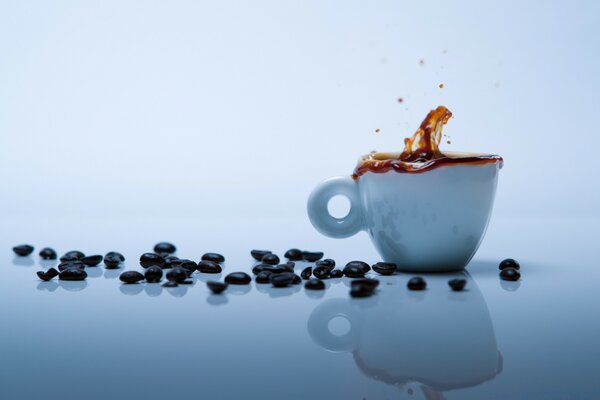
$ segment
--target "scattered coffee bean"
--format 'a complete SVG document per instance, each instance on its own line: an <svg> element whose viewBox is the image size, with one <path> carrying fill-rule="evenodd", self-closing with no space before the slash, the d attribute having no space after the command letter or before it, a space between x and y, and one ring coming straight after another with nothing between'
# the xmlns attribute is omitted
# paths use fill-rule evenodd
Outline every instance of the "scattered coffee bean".
<svg viewBox="0 0 600 400"><path fill-rule="evenodd" d="M421 277L414 277L409 280L407 284L407 288L410 290L414 290L418 291L427 289L426 288L426 281Z"/></svg>
<svg viewBox="0 0 600 400"><path fill-rule="evenodd" d="M343 277L344 274L342 270L338 269L335 269L330 272L330 278L339 278Z"/></svg>
<svg viewBox="0 0 600 400"><path fill-rule="evenodd" d="M107 257L115 257L119 259L121 263L125 261L125 257L120 253L115 251L110 251L105 255L105 259Z"/></svg>
<svg viewBox="0 0 600 400"><path fill-rule="evenodd" d="M199 272L205 273L209 273L213 274L222 272L222 268L217 262L205 260L199 262L197 268Z"/></svg>
<svg viewBox="0 0 600 400"><path fill-rule="evenodd" d="M161 268L165 269L169 269L176 265L174 263L178 265L182 263L178 261L181 260L177 257L173 255L167 255L163 257L164 263L162 267Z"/></svg>
<svg viewBox="0 0 600 400"><path fill-rule="evenodd" d="M104 256L100 255L90 255L92 256L87 256L82 258L81 261L86 265L91 267L96 266L102 262Z"/></svg>
<svg viewBox="0 0 600 400"><path fill-rule="evenodd" d="M187 271L184 268L180 267L174 267L174 268L168 271L166 275L166 279L170 281L174 281L178 283L180 283L187 279L188 275Z"/></svg>
<svg viewBox="0 0 600 400"><path fill-rule="evenodd" d="M396 263L378 262L372 266L372 269L377 273L383 275L391 275L396 271L397 267Z"/></svg>
<svg viewBox="0 0 600 400"><path fill-rule="evenodd" d="M182 260L178 260L177 267L185 269L188 275L189 276L198 269L198 264L195 262L191 260L185 259L180 259ZM160 268L164 268L164 265Z"/></svg>
<svg viewBox="0 0 600 400"><path fill-rule="evenodd" d="M176 252L176 246L170 243L166 242L160 242L155 245L153 249L155 253L164 253L171 254Z"/></svg>
<svg viewBox="0 0 600 400"><path fill-rule="evenodd" d="M270 281L270 276L273 274L269 271L262 271L258 273L255 278L256 283L269 283Z"/></svg>
<svg viewBox="0 0 600 400"><path fill-rule="evenodd" d="M58 271L54 268L50 268L47 272L42 271L38 271L37 274L40 279L44 281L48 281L59 275L59 271Z"/></svg>
<svg viewBox="0 0 600 400"><path fill-rule="evenodd" d="M60 261L74 261L83 259L86 256L83 252L75 250L65 253L64 255L60 257Z"/></svg>
<svg viewBox="0 0 600 400"><path fill-rule="evenodd" d="M502 260L499 265L499 269L502 270L506 268L513 268L517 270L521 269L520 268L520 265L516 260L509 258Z"/></svg>
<svg viewBox="0 0 600 400"><path fill-rule="evenodd" d="M286 265L292 270L294 269L296 264L292 261L289 261L284 264Z"/></svg>
<svg viewBox="0 0 600 400"><path fill-rule="evenodd" d="M511 281L517 281L519 280L521 275L519 271L517 269L510 267L501 270L499 275L502 280Z"/></svg>
<svg viewBox="0 0 600 400"><path fill-rule="evenodd" d="M300 284L302 281L301 277L299 275L295 274L293 274L293 278L292 283L294 285Z"/></svg>
<svg viewBox="0 0 600 400"><path fill-rule="evenodd" d="M252 268L252 271L254 275L258 275L261 272L267 267L272 267L267 264L258 264Z"/></svg>
<svg viewBox="0 0 600 400"><path fill-rule="evenodd" d="M289 264L290 263L285 263L287 264L281 264L277 265L277 268L281 268L284 272L289 272L293 273L294 271L294 266Z"/></svg>
<svg viewBox="0 0 600 400"><path fill-rule="evenodd" d="M307 280L311 277L312 273L312 267L307 267L302 270L301 275L302 279Z"/></svg>
<svg viewBox="0 0 600 400"><path fill-rule="evenodd" d="M258 261L261 261L263 257L267 254L273 253L271 251L267 250L251 250L251 254L254 259Z"/></svg>
<svg viewBox="0 0 600 400"><path fill-rule="evenodd" d="M163 276L163 272L161 268L157 266L151 266L146 269L144 273L145 280L149 283L156 283L160 282Z"/></svg>
<svg viewBox="0 0 600 400"><path fill-rule="evenodd" d="M226 283L214 281L208 281L207 283L207 287L215 294L219 294L226 290L228 286L228 284Z"/></svg>
<svg viewBox="0 0 600 400"><path fill-rule="evenodd" d="M332 259L324 259L316 262L316 266L323 266L328 268L332 271L336 264L334 260Z"/></svg>
<svg viewBox="0 0 600 400"><path fill-rule="evenodd" d="M106 255L104 258L104 263L106 268L109 269L118 269L121 262L121 258L117 255Z"/></svg>
<svg viewBox="0 0 600 400"><path fill-rule="evenodd" d="M223 255L216 253L205 253L201 258L201 260L206 261L211 261L217 263L221 263L225 262L225 259Z"/></svg>
<svg viewBox="0 0 600 400"><path fill-rule="evenodd" d="M77 260L75 261L69 261L61 262L58 266L58 270L62 272L63 271L70 268L74 268L85 269L85 266L82 261Z"/></svg>
<svg viewBox="0 0 600 400"><path fill-rule="evenodd" d="M348 265L343 268L343 273L346 277L353 278L363 278L365 273L362 267L358 265Z"/></svg>
<svg viewBox="0 0 600 400"><path fill-rule="evenodd" d="M123 282L127 284L137 283L140 281L144 280L144 275L137 271L124 271L119 277L119 279Z"/></svg>
<svg viewBox="0 0 600 400"><path fill-rule="evenodd" d="M140 265L145 268L155 265L161 267L164 265L164 259L159 255L155 253L145 253L140 256Z"/></svg>
<svg viewBox="0 0 600 400"><path fill-rule="evenodd" d="M323 257L324 253L322 252L315 252L303 251L302 254L303 259L310 262L315 262Z"/></svg>
<svg viewBox="0 0 600 400"><path fill-rule="evenodd" d="M178 283L176 281L172 281L170 280L166 282L161 286L169 288L173 288L178 286Z"/></svg>
<svg viewBox="0 0 600 400"><path fill-rule="evenodd" d="M374 289L378 286L380 282L378 280L369 278L362 278L360 279L356 279L351 282L351 286L364 285L370 286Z"/></svg>
<svg viewBox="0 0 600 400"><path fill-rule="evenodd" d="M189 279L187 279L181 282L178 283L181 284L190 285L194 283L194 281Z"/></svg>
<svg viewBox="0 0 600 400"><path fill-rule="evenodd" d="M42 259L47 260L56 260L57 258L57 254L54 249L47 247L45 248L43 248L39 253L39 255Z"/></svg>
<svg viewBox="0 0 600 400"><path fill-rule="evenodd" d="M276 254L270 253L269 254L265 254L261 260L261 262L267 264L271 265L275 265L279 264L280 260L278 256Z"/></svg>
<svg viewBox="0 0 600 400"><path fill-rule="evenodd" d="M85 280L86 276L87 278L87 274L84 269L76 268L68 268L59 273L59 278L60 280L71 281L80 281Z"/></svg>
<svg viewBox="0 0 600 400"><path fill-rule="evenodd" d="M466 279L453 279L448 281L448 284L453 291L461 291L465 288L467 281Z"/></svg>
<svg viewBox="0 0 600 400"><path fill-rule="evenodd" d="M285 287L289 285L293 282L294 278L294 274L287 272L283 272L285 273L277 274L271 274L270 279L271 284L275 287Z"/></svg>
<svg viewBox="0 0 600 400"><path fill-rule="evenodd" d="M310 290L324 290L325 288L325 284L322 280L315 278L311 278L304 284L305 289Z"/></svg>
<svg viewBox="0 0 600 400"><path fill-rule="evenodd" d="M243 272L235 272L228 274L225 278L225 282L230 284L241 285L249 284L251 281L251 277L247 274Z"/></svg>
<svg viewBox="0 0 600 400"><path fill-rule="evenodd" d="M288 258L290 260L302 260L303 258L302 251L298 249L294 248L287 250L286 253L285 252L284 257Z"/></svg>
<svg viewBox="0 0 600 400"><path fill-rule="evenodd" d="M326 279L330 277L330 270L328 267L318 266L320 267L315 267L313 271L313 275L317 278L322 279Z"/></svg>
<svg viewBox="0 0 600 400"><path fill-rule="evenodd" d="M365 274L371 270L370 266L365 262L361 261L351 261L346 264L346 267L350 267L354 266L360 268L363 272L363 274Z"/></svg>
<svg viewBox="0 0 600 400"><path fill-rule="evenodd" d="M30 245L24 244L25 245L20 245L13 247L13 250L17 255L22 256L26 256L30 255L33 251L34 247Z"/></svg>

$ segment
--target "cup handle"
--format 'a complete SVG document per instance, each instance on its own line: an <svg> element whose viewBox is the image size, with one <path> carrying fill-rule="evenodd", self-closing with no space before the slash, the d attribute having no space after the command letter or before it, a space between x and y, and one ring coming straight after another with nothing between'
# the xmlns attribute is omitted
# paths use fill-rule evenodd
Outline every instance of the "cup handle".
<svg viewBox="0 0 600 400"><path fill-rule="evenodd" d="M335 238L342 238L349 237L357 233L363 229L362 210L357 183L352 178L344 176L340 176L327 179L316 187L310 195L308 200L307 209L309 218L313 226L323 235ZM333 217L328 210L328 204L331 198L337 195L341 195L347 197L350 202L350 208L349 212L345 217L339 218Z"/></svg>

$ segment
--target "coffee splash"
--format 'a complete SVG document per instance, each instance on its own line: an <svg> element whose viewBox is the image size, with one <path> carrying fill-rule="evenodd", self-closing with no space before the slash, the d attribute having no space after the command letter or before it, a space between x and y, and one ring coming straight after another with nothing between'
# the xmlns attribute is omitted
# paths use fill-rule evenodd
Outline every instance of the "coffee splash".
<svg viewBox="0 0 600 400"><path fill-rule="evenodd" d="M453 115L445 106L439 106L435 109L430 111L413 136L404 140L405 147L402 153L373 152L361 158L352 176L355 180L367 172L384 173L393 170L397 172L412 173L420 173L446 165L455 164L484 164L497 162L502 163L502 158L496 155L452 152L442 153L439 147L442 137L443 127Z"/></svg>

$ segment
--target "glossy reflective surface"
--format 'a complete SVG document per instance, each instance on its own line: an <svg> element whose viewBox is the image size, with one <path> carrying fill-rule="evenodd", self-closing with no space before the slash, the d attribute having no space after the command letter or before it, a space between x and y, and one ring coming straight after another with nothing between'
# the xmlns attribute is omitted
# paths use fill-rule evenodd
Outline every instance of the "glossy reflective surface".
<svg viewBox="0 0 600 400"><path fill-rule="evenodd" d="M598 219L492 218L486 239L465 273L425 275L429 288L422 292L407 292L406 283L412 275L375 276L381 281L376 296L364 299L349 298L349 279L328 279L326 291L308 291L300 286L276 289L268 285L230 286L223 295L211 294L204 281L223 278L228 272L249 271L254 262L249 253L252 248L269 249L281 255L291 247L322 251L342 265L351 260L379 261L366 233L342 240L325 239L311 228L307 220L225 220L143 219L111 220L38 220L6 217L0 239L1 278L0 283L0 351L3 367L0 376L0 399L28 398L99 399L113 398L308 399L368 399L597 398L600 394L597 372L600 368L600 314L599 265L594 251L599 231ZM198 261L205 252L220 252L227 260L222 274L195 274L192 284L169 289L156 284L122 285L117 276L126 269L142 270L137 257L164 239L177 245L179 256ZM94 255L117 249L126 256L124 268L109 271L101 266L85 268L89 276L85 282L40 281L34 272L58 263L40 260L36 252L49 245L60 254L75 249ZM518 282L499 281L497 262L511 256L521 263L522 279ZM10 248L21 242L37 246L31 257L15 257ZM465 292L451 292L446 280L458 277L468 279ZM297 274L306 265L297 262Z"/></svg>

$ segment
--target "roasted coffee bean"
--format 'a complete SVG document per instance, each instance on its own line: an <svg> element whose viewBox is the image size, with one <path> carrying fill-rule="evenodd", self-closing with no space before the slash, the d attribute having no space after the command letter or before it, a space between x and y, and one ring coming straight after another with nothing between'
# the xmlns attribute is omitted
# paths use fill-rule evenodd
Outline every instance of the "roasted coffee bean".
<svg viewBox="0 0 600 400"><path fill-rule="evenodd" d="M251 277L247 274L243 272L235 272L228 274L225 278L225 282L230 284L241 285L249 284L251 281Z"/></svg>
<svg viewBox="0 0 600 400"><path fill-rule="evenodd" d="M276 254L270 253L265 255L264 255L260 262L271 265L275 265L279 264L280 260L278 256Z"/></svg>
<svg viewBox="0 0 600 400"><path fill-rule="evenodd" d="M283 269L284 272L289 272L293 273L294 271L294 266L287 263L285 264L281 264L277 265L277 268L279 268Z"/></svg>
<svg viewBox="0 0 600 400"><path fill-rule="evenodd" d="M72 281L80 281L85 280L86 276L87 278L87 274L84 269L74 268L68 268L59 273L59 279L61 280Z"/></svg>
<svg viewBox="0 0 600 400"><path fill-rule="evenodd" d="M223 255L216 253L205 253L201 258L201 260L206 261L211 261L217 263L221 263L225 262L225 259Z"/></svg>
<svg viewBox="0 0 600 400"><path fill-rule="evenodd" d="M307 280L311 277L312 273L312 267L307 267L302 270L301 275L302 279Z"/></svg>
<svg viewBox="0 0 600 400"><path fill-rule="evenodd" d="M155 265L161 267L164 265L164 259L159 255L155 253L145 253L140 256L140 265L145 268Z"/></svg>
<svg viewBox="0 0 600 400"><path fill-rule="evenodd" d="M513 268L517 270L521 269L520 268L520 265L516 260L509 258L502 260L499 265L499 269L502 270L506 268Z"/></svg>
<svg viewBox="0 0 600 400"><path fill-rule="evenodd" d="M36 273L40 280L47 281L51 280L53 278L47 276L45 271L37 271Z"/></svg>
<svg viewBox="0 0 600 400"><path fill-rule="evenodd" d="M371 296L374 293L375 287L369 284L363 284L356 284L351 286L350 295L352 297L358 298L367 297Z"/></svg>
<svg viewBox="0 0 600 400"><path fill-rule="evenodd" d="M137 271L126 271L122 273L121 273L119 277L120 280L125 283L129 284L136 283L140 281L144 280L144 275Z"/></svg>
<svg viewBox="0 0 600 400"><path fill-rule="evenodd" d="M109 269L115 269L119 268L119 265L121 261L121 258L117 255L109 255L104 257L104 263L106 268Z"/></svg>
<svg viewBox="0 0 600 400"><path fill-rule="evenodd" d="M407 284L407 288L410 290L414 290L418 291L426 289L426 281L421 277L414 277L409 280Z"/></svg>
<svg viewBox="0 0 600 400"><path fill-rule="evenodd" d="M258 261L261 261L263 257L267 254L273 253L271 251L267 250L251 250L251 254L254 259Z"/></svg>
<svg viewBox="0 0 600 400"><path fill-rule="evenodd" d="M174 267L174 268L168 271L166 275L166 279L170 281L174 281L178 283L180 283L187 279L188 275L187 271L184 268L180 267Z"/></svg>
<svg viewBox="0 0 600 400"><path fill-rule="evenodd" d="M199 262L197 268L199 272L206 273L218 273L222 272L222 268L217 262L205 260Z"/></svg>
<svg viewBox="0 0 600 400"><path fill-rule="evenodd" d="M275 287L285 287L289 285L293 282L294 278L294 273L285 272L284 273L278 274L271 274L270 279L271 284Z"/></svg>
<svg viewBox="0 0 600 400"><path fill-rule="evenodd" d="M397 267L396 263L378 262L372 266L372 269L377 273L383 275L391 275L396 271Z"/></svg>
<svg viewBox="0 0 600 400"><path fill-rule="evenodd" d="M164 263L162 267L160 268L165 269L169 269L175 266L174 263L178 265L182 263L180 261L179 263L179 258L173 255L168 255L163 257Z"/></svg>
<svg viewBox="0 0 600 400"><path fill-rule="evenodd" d="M59 271L58 271L54 268L50 268L47 272L42 271L38 271L37 274L39 278L45 281L48 281L59 275Z"/></svg>
<svg viewBox="0 0 600 400"><path fill-rule="evenodd" d="M270 276L273 274L269 271L261 271L256 275L255 280L256 283L270 283Z"/></svg>
<svg viewBox="0 0 600 400"><path fill-rule="evenodd" d="M287 250L286 252L283 256L290 260L301 260L303 259L302 252L301 250L294 248Z"/></svg>
<svg viewBox="0 0 600 400"><path fill-rule="evenodd" d="M310 262L314 262L321 259L323 257L324 253L322 252L315 252L303 251L302 253L303 259Z"/></svg>
<svg viewBox="0 0 600 400"><path fill-rule="evenodd" d="M146 269L144 273L145 280L149 283L156 283L160 282L163 276L163 272L161 268L157 266L151 266Z"/></svg>
<svg viewBox="0 0 600 400"><path fill-rule="evenodd" d="M519 271L517 269L513 268L505 268L501 270L499 275L502 280L511 281L517 281L519 280L521 275Z"/></svg>
<svg viewBox="0 0 600 400"><path fill-rule="evenodd" d="M181 259L183 260L178 260L177 267L179 267L185 269L188 274L188 276L198 269L198 264L195 262L191 260L185 259ZM164 267L164 263L162 267L163 269Z"/></svg>
<svg viewBox="0 0 600 400"><path fill-rule="evenodd" d="M343 271L338 269L333 269L330 273L330 278L340 278L344 276Z"/></svg>
<svg viewBox="0 0 600 400"><path fill-rule="evenodd" d="M466 279L453 279L448 281L448 284L453 291L462 291L465 287L467 282Z"/></svg>
<svg viewBox="0 0 600 400"><path fill-rule="evenodd" d="M315 263L316 266L323 266L328 268L332 271L336 264L334 260L332 259L322 259L324 260L320 260Z"/></svg>
<svg viewBox="0 0 600 400"><path fill-rule="evenodd" d="M62 256L60 257L60 261L71 261L80 260L84 258L86 254L80 251L74 250L66 253Z"/></svg>
<svg viewBox="0 0 600 400"><path fill-rule="evenodd" d="M176 246L170 243L166 242L160 242L155 245L153 249L155 253L164 253L171 254L176 252Z"/></svg>
<svg viewBox="0 0 600 400"><path fill-rule="evenodd" d="M293 285L300 284L302 281L301 277L299 275L295 274L293 274L293 278L292 283Z"/></svg>
<svg viewBox="0 0 600 400"><path fill-rule="evenodd" d="M214 281L208 281L207 283L207 287L215 294L219 294L223 292L228 286L228 284L226 283Z"/></svg>
<svg viewBox="0 0 600 400"><path fill-rule="evenodd" d="M294 269L296 264L292 261L289 261L284 264L286 265L292 270Z"/></svg>
<svg viewBox="0 0 600 400"><path fill-rule="evenodd" d="M320 267L315 267L313 271L313 275L317 278L322 279L326 279L330 277L330 270L328 267L318 266Z"/></svg>
<svg viewBox="0 0 600 400"><path fill-rule="evenodd" d="M85 266L82 261L76 260L78 261L69 261L61 262L58 266L58 270L62 272L63 271L69 268L74 268L85 269Z"/></svg>
<svg viewBox="0 0 600 400"><path fill-rule="evenodd" d="M103 256L101 255L94 255L90 256L87 256L82 258L81 260L85 265L90 266L97 266L103 260Z"/></svg>
<svg viewBox="0 0 600 400"><path fill-rule="evenodd" d="M105 255L105 259L107 257L115 257L119 259L121 263L125 261L125 257L120 253L115 251L110 251Z"/></svg>
<svg viewBox="0 0 600 400"><path fill-rule="evenodd" d="M311 278L304 284L305 289L310 290L323 290L325 289L325 285L323 281L319 279L315 278Z"/></svg>
<svg viewBox="0 0 600 400"><path fill-rule="evenodd" d="M161 286L169 288L173 288L178 286L178 283L176 281L172 281L170 280L166 282Z"/></svg>
<svg viewBox="0 0 600 400"><path fill-rule="evenodd" d="M253 274L256 275L264 270L265 267L272 267L267 264L259 264L255 266L252 269Z"/></svg>
<svg viewBox="0 0 600 400"><path fill-rule="evenodd" d="M351 282L351 288L352 286L361 285L369 285L374 289L379 285L379 281L375 279L367 278L364 278L360 279L356 279Z"/></svg>
<svg viewBox="0 0 600 400"><path fill-rule="evenodd" d="M26 256L30 255L33 251L34 247L30 245L24 244L25 245L20 245L13 247L13 250L17 255L22 256Z"/></svg>
<svg viewBox="0 0 600 400"><path fill-rule="evenodd" d="M57 254L54 249L47 247L45 248L43 248L39 253L39 255L42 259L47 260L53 260L57 259Z"/></svg>
<svg viewBox="0 0 600 400"><path fill-rule="evenodd" d="M351 261L346 264L346 267L350 267L355 266L360 268L363 272L363 274L365 274L371 270L370 266L365 262L361 261Z"/></svg>
<svg viewBox="0 0 600 400"><path fill-rule="evenodd" d="M365 272L364 271L361 267L362 266L354 265L347 266L349 265L345 266L343 270L343 274L347 277L352 278L360 278L364 277Z"/></svg>

